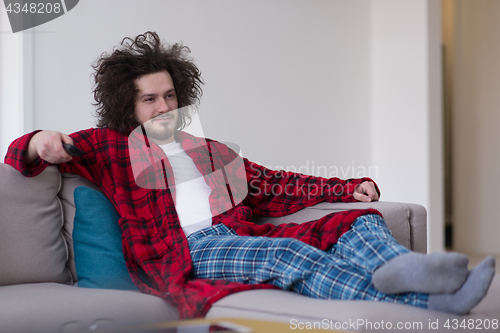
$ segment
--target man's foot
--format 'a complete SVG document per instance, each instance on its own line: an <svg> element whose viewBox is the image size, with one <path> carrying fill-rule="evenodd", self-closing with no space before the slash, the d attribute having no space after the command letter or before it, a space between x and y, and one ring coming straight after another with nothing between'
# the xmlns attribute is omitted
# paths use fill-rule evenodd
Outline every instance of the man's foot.
<svg viewBox="0 0 500 333"><path fill-rule="evenodd" d="M428 308L432 310L457 314L462 315L466 314L480 302L485 297L495 273L495 261L493 257L489 256L471 271L468 278L461 288L453 294L449 294L429 295Z"/></svg>
<svg viewBox="0 0 500 333"><path fill-rule="evenodd" d="M395 294L409 292L432 293L442 294L445 293L452 293L458 290L466 280L469 273L468 268L468 258L464 255L457 253L439 253L425 254L410 252L393 259L383 265L375 271L372 278L372 282L375 288L380 291L389 294Z"/></svg>

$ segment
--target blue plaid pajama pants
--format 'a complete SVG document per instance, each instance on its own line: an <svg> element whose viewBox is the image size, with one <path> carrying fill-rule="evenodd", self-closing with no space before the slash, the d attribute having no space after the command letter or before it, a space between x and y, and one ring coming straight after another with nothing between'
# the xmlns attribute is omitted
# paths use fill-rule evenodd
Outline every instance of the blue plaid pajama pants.
<svg viewBox="0 0 500 333"><path fill-rule="evenodd" d="M374 271L389 260L410 251L395 240L382 218L377 215L366 215L358 218L347 233L341 236L336 244L326 252L292 238L278 238L239 236L227 226L220 224L200 230L188 236L188 240L193 263L192 278L209 279L221 279L249 284L272 284L284 290L292 290L311 297L325 299L356 300L369 300L402 303L427 308L428 294L417 293L389 294L382 293L375 289L371 282Z"/></svg>

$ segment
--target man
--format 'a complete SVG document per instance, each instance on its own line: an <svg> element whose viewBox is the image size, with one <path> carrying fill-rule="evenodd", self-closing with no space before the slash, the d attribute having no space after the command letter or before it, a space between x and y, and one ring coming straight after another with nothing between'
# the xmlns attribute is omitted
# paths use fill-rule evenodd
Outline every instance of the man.
<svg viewBox="0 0 500 333"><path fill-rule="evenodd" d="M5 161L27 176L36 176L50 164L57 164L61 172L74 172L97 184L119 212L125 260L134 283L144 292L159 296L177 307L182 318L203 316L214 302L231 293L256 288L279 288L318 298L337 299L357 299L403 303L434 310L462 314L467 313L485 296L494 274L494 260L489 257L469 273L466 256L455 253L419 254L411 252L396 242L376 210L359 210L330 214L318 220L298 225L256 225L250 221L252 213L267 216L283 216L323 201L331 202L376 201L379 197L378 188L370 178L343 181L336 178L327 179L267 169L245 159L238 166L236 153L219 142L189 135L181 130L190 120L186 107L200 100L202 82L199 70L187 56L189 50L181 45L163 46L155 33L149 32L134 39L124 38L120 48L102 56L96 63L94 96L97 103L98 127L67 135L49 131L38 131L26 135L11 143ZM80 157L72 157L63 148L62 143L74 144L85 153ZM147 273L149 285L139 279L139 271ZM246 181L233 186L230 177ZM282 189L278 194L268 191L277 186ZM188 191L182 185L189 182Z"/></svg>

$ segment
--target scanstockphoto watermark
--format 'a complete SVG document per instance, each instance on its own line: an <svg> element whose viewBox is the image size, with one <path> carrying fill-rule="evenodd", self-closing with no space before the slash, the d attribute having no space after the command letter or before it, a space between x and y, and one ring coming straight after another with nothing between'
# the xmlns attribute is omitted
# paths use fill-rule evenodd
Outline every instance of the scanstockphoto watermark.
<svg viewBox="0 0 500 333"><path fill-rule="evenodd" d="M320 321L300 321L296 319L290 320L290 328L293 330L307 330L314 329L337 330L352 330L356 331L363 330L384 330L405 331L403 330L419 331L424 329L429 330L441 331L467 330L496 330L500 327L498 319L448 319L444 320L434 319L430 319L427 321L402 321L394 322L381 320L377 321L362 319L351 319L347 321L336 321L328 319L324 319Z"/></svg>
<svg viewBox="0 0 500 333"><path fill-rule="evenodd" d="M374 330L421 330L424 328L424 324L420 321L410 322L398 322L394 323L389 321L379 320L381 321L372 321L364 319L360 319L344 321L337 321L325 319L319 322L303 321L293 319L289 321L291 330L307 330L314 329L337 330L355 330L355 331L367 329Z"/></svg>
<svg viewBox="0 0 500 333"><path fill-rule="evenodd" d="M375 177L378 175L378 170L372 169L376 171L373 175L367 174L364 172L360 172L351 176L344 172L340 177L333 171L329 175L317 176L321 178L309 178L309 175L314 174L314 164L310 164L306 163L306 165L298 168L286 167L288 168L274 167L268 167L264 169L256 168L252 165L250 167L257 178L249 182L249 193L256 196L265 195L279 196L283 195L290 196L312 197L321 196L352 196L356 188L356 183L349 180L341 181L341 179L352 178L363 178L368 176ZM294 173L290 178L290 172ZM284 181L279 181L281 177ZM337 170L333 168L331 170Z"/></svg>
<svg viewBox="0 0 500 333"><path fill-rule="evenodd" d="M348 182L344 184L333 181L332 185L330 180L323 181L322 180L311 183L303 183L300 178L296 178L295 180L289 181L285 184L277 183L262 182L258 179L254 180L249 183L249 193L256 196L266 195L279 196L283 195L290 196L308 197L309 198L319 196L352 196L357 186L353 186ZM280 174L278 173L273 176L276 179L280 178Z"/></svg>
<svg viewBox="0 0 500 333"><path fill-rule="evenodd" d="M317 164L314 160L307 160L305 163L299 166L266 166L267 168L275 170L284 170L289 172L300 173L307 175L312 175L317 177L330 178L334 178L336 177L344 179L349 178L361 178L366 177L373 178L377 178L379 174L378 166L371 166L359 165L353 160L350 165L331 165L329 166Z"/></svg>
<svg viewBox="0 0 500 333"><path fill-rule="evenodd" d="M79 0L39 0L35 1L19 0L3 0L13 33L15 33L38 26L53 20L65 14L74 8L78 4Z"/></svg>

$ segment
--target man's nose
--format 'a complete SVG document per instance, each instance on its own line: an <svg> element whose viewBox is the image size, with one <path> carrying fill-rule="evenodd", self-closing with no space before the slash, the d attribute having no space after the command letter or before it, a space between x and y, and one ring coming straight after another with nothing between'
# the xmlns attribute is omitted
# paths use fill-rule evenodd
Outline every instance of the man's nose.
<svg viewBox="0 0 500 333"><path fill-rule="evenodd" d="M165 113L171 111L172 111L167 103L168 102L164 99L163 98L159 99L158 111L161 113Z"/></svg>

